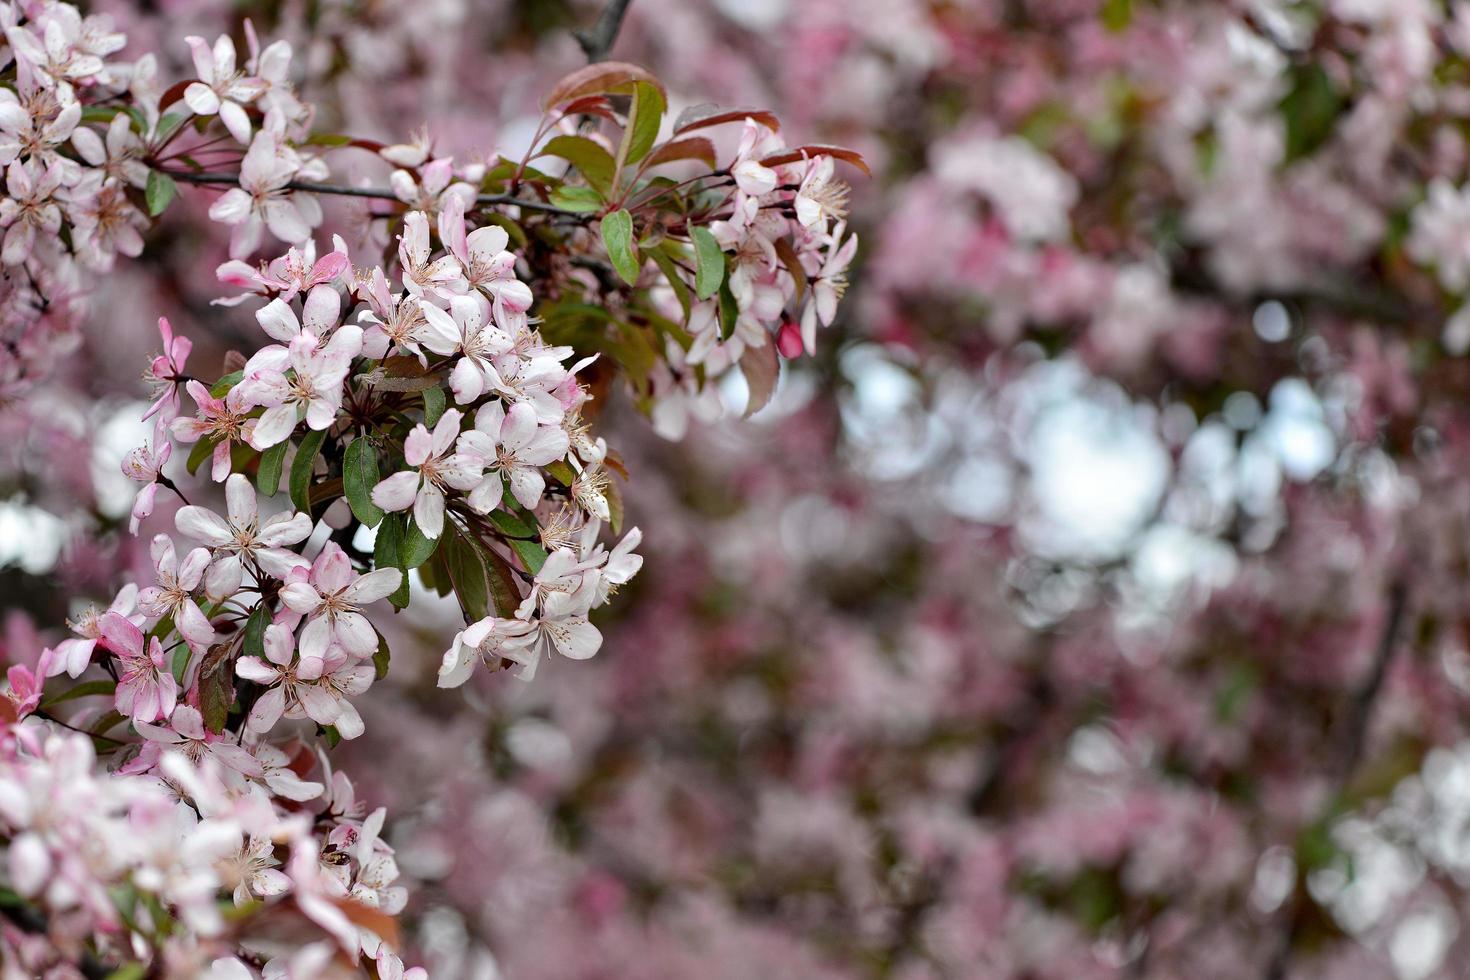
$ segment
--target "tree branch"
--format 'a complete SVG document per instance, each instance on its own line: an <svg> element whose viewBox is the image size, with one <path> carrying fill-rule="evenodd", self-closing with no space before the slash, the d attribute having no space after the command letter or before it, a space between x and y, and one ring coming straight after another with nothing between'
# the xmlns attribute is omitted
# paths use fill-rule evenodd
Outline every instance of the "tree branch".
<svg viewBox="0 0 1470 980"><path fill-rule="evenodd" d="M1397 645L1408 602L1408 585L1401 575L1390 587L1387 614L1369 675L1347 705L1340 723L1341 750L1336 758L1330 762L1334 791L1321 818L1328 821L1348 788L1361 759L1374 706L1381 691ZM1264 974L1265 980L1284 980L1289 973L1298 927L1306 911L1306 903L1310 900L1306 891L1304 869L1298 867L1296 885L1282 917L1277 940Z"/></svg>
<svg viewBox="0 0 1470 980"><path fill-rule="evenodd" d="M402 203L395 193L389 189L365 187L360 188L293 180L282 189L329 195L365 198L391 201ZM483 205L512 205L526 209L585 220L588 214L568 210L540 202L505 194L478 194L476 202ZM178 181L199 185L239 186L238 174L183 171L159 171Z"/></svg>
<svg viewBox="0 0 1470 980"><path fill-rule="evenodd" d="M607 58L615 42L631 0L610 0L601 13L594 27L589 30L576 30L572 32L581 46L590 64L600 62Z"/></svg>

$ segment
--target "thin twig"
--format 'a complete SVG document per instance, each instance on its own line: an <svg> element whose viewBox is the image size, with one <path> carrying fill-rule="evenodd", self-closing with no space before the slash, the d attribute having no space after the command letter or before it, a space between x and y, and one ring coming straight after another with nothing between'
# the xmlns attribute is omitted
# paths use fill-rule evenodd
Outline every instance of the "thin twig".
<svg viewBox="0 0 1470 980"><path fill-rule="evenodd" d="M572 32L581 46L589 62L594 63L606 60L615 42L631 0L610 0L601 13L593 28L589 30L576 30Z"/></svg>
<svg viewBox="0 0 1470 980"><path fill-rule="evenodd" d="M397 195L390 189L368 187L358 188L339 185L300 181L293 181L284 185L283 189L329 195L400 201ZM487 205L514 205L525 209L578 218L586 218L586 214L567 210L556 206L505 194L479 194L476 203ZM199 185L216 185L239 186L238 174L183 171L162 171L177 181Z"/></svg>
<svg viewBox="0 0 1470 980"><path fill-rule="evenodd" d="M1340 723L1340 753L1329 763L1334 791L1322 816L1323 821L1329 819L1349 787L1361 759L1374 707L1383 687L1399 638L1408 602L1408 586L1401 576L1390 586L1387 615L1369 675L1359 689L1353 694ZM1265 980L1283 980L1289 973L1298 927L1304 914L1307 897L1302 869L1298 867L1296 886L1282 917L1277 940L1264 974Z"/></svg>

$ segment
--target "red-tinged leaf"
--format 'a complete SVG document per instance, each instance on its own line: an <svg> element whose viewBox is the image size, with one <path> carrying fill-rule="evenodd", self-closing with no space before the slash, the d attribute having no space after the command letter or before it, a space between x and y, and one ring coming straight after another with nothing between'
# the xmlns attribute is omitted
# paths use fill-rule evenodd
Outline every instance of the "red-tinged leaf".
<svg viewBox="0 0 1470 980"><path fill-rule="evenodd" d="M775 240L774 247L777 257L793 278L796 288L795 303L799 306L803 299L808 286L807 276L799 258L790 243L785 237Z"/></svg>
<svg viewBox="0 0 1470 980"><path fill-rule="evenodd" d="M185 79L176 83L166 90L160 98L158 103L159 109L165 109L182 100L185 91L196 79Z"/></svg>
<svg viewBox="0 0 1470 980"><path fill-rule="evenodd" d="M803 159L824 155L846 162L863 171L866 175L871 176L871 170L861 155L855 151L846 148L819 144L809 144L764 158L760 162L763 166L772 167L799 161Z"/></svg>
<svg viewBox="0 0 1470 980"><path fill-rule="evenodd" d="M746 118L750 118L779 133L780 121L774 114L767 110L737 108L733 109L724 109L712 103L705 103L685 109L676 119L673 131L676 136L699 129L730 123L743 122Z"/></svg>
<svg viewBox="0 0 1470 980"><path fill-rule="evenodd" d="M591 115L611 121L617 121L609 101L605 96L595 95L575 100L563 107L563 112L568 115Z"/></svg>
<svg viewBox="0 0 1470 980"><path fill-rule="evenodd" d="M748 418L770 403L776 390L780 374L780 365L773 337L760 347L746 347L738 363L747 383L748 398L743 417Z"/></svg>
<svg viewBox="0 0 1470 980"><path fill-rule="evenodd" d="M586 66L565 76L554 86L543 101L543 108L548 111L558 106L590 96L615 92L633 82L643 81L655 86L662 94L665 90L659 80L646 70L636 65L620 62L607 61Z"/></svg>
<svg viewBox="0 0 1470 980"><path fill-rule="evenodd" d="M687 137L666 142L655 150L648 158L646 166L652 166L680 160L700 160L713 169L717 164L717 152L713 143L705 137Z"/></svg>

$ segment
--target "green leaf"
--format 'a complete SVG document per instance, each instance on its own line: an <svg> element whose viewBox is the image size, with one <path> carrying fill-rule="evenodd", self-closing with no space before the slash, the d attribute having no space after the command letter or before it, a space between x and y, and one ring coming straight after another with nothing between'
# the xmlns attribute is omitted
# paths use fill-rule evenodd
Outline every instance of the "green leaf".
<svg viewBox="0 0 1470 980"><path fill-rule="evenodd" d="M369 527L375 527L383 520L384 512L371 500L371 492L379 481L379 471L376 452L368 437L359 437L349 444L344 455L343 468L343 481L344 493L355 517L363 524ZM440 391L436 388L428 390Z"/></svg>
<svg viewBox="0 0 1470 980"><path fill-rule="evenodd" d="M604 197L591 187L575 185L557 187L550 192L550 203L564 210L580 213L593 213L601 210L604 204Z"/></svg>
<svg viewBox="0 0 1470 980"><path fill-rule="evenodd" d="M261 452L256 481L259 491L267 496L274 496L279 488L285 456L290 444L289 438Z"/></svg>
<svg viewBox="0 0 1470 980"><path fill-rule="evenodd" d="M188 119L190 114L178 113L167 113L160 117L155 128L154 139L155 145L160 145L174 135L178 130Z"/></svg>
<svg viewBox="0 0 1470 980"><path fill-rule="evenodd" d="M409 583L402 557L407 518L405 514L396 513L386 515L377 530L374 552L374 563L377 568L396 567L405 573L398 589L388 597L390 601L396 608L402 609L409 603Z"/></svg>
<svg viewBox="0 0 1470 980"><path fill-rule="evenodd" d="M333 726L324 726L322 730L329 749L335 749L340 743L342 739L339 731Z"/></svg>
<svg viewBox="0 0 1470 980"><path fill-rule="evenodd" d="M690 234L695 246L696 270L695 293L700 300L708 300L721 288L725 278L725 256L715 236L706 227L696 226L690 229Z"/></svg>
<svg viewBox="0 0 1470 980"><path fill-rule="evenodd" d="M719 288L719 327L721 340L728 340L733 334L740 310L726 281Z"/></svg>
<svg viewBox="0 0 1470 980"><path fill-rule="evenodd" d="M534 538L538 535L538 529L515 515L502 510L496 510L487 515L491 523L504 534L511 537Z"/></svg>
<svg viewBox="0 0 1470 980"><path fill-rule="evenodd" d="M155 217L162 214L177 195L177 185L172 178L158 170L151 170L148 175L145 190L145 198L150 215Z"/></svg>
<svg viewBox="0 0 1470 980"><path fill-rule="evenodd" d="M299 443L297 453L292 463L289 480L291 500L298 510L310 514L311 505L309 493L315 462L325 440L326 434L324 430L309 430Z"/></svg>
<svg viewBox="0 0 1470 980"><path fill-rule="evenodd" d="M210 394L216 398L222 398L237 384L243 379L243 370L237 370L226 375L217 380L210 388Z"/></svg>
<svg viewBox="0 0 1470 980"><path fill-rule="evenodd" d="M376 679L381 680L387 676L389 668L391 654L386 640L381 633L375 631L378 640L377 649L372 658L375 669Z"/></svg>
<svg viewBox="0 0 1470 980"><path fill-rule="evenodd" d="M489 574L483 555L483 549L451 523L446 526L442 554L458 601L465 614L472 620L480 620L489 615L491 593L488 580Z"/></svg>
<svg viewBox="0 0 1470 980"><path fill-rule="evenodd" d="M672 243L667 242L648 253L665 277L679 302L686 325L690 315L691 307L690 292L667 249Z"/></svg>
<svg viewBox="0 0 1470 980"><path fill-rule="evenodd" d="M492 551L486 551L484 556L488 573L487 581L489 586L491 602L497 615L504 619L514 617L521 602L521 596L517 586L514 572L501 556Z"/></svg>
<svg viewBox="0 0 1470 980"><path fill-rule="evenodd" d="M1133 14L1133 7L1132 0L1104 0L1101 12L1101 20L1105 27L1111 32L1119 32L1127 28L1131 22Z"/></svg>
<svg viewBox="0 0 1470 980"><path fill-rule="evenodd" d="M196 441L186 461L186 469L191 475L197 472L198 468L205 460L209 459L217 442L216 438L212 436L205 436Z"/></svg>
<svg viewBox="0 0 1470 980"><path fill-rule="evenodd" d="M512 549L523 562L527 570L533 574L539 573L549 555L538 541L518 539L510 539L508 543Z"/></svg>
<svg viewBox="0 0 1470 980"><path fill-rule="evenodd" d="M1342 99L1325 70L1319 64L1311 63L1294 68L1290 73L1290 88L1279 104L1286 128L1285 162L1290 163L1314 152L1330 137L1342 106Z"/></svg>
<svg viewBox="0 0 1470 980"><path fill-rule="evenodd" d="M443 536L433 539L426 537L415 521L408 519L404 535L401 556L403 569L413 569L422 565L434 554Z"/></svg>
<svg viewBox="0 0 1470 980"><path fill-rule="evenodd" d="M264 643L264 635L267 628L271 623L271 612L265 603L260 603L252 611L248 618L244 629L243 650L245 654L263 658L265 654Z"/></svg>
<svg viewBox="0 0 1470 980"><path fill-rule="evenodd" d="M445 412L447 405L446 396L443 388L436 386L424 390L422 396L425 413L425 425L429 428L433 428Z"/></svg>
<svg viewBox="0 0 1470 980"><path fill-rule="evenodd" d="M75 699L92 696L111 695L115 693L116 683L110 680L96 680L74 685L42 701L40 707L45 709L57 704Z"/></svg>
<svg viewBox="0 0 1470 980"><path fill-rule="evenodd" d="M636 284L641 266L633 239L633 224L631 215L624 209L618 209L603 217L600 224L602 240L614 267L622 279L630 285Z"/></svg>
<svg viewBox="0 0 1470 980"><path fill-rule="evenodd" d="M588 183L606 198L611 194L617 169L615 159L601 145L586 137L562 135L551 139L542 149L540 155L551 155L567 160L581 173Z"/></svg>
<svg viewBox="0 0 1470 980"><path fill-rule="evenodd" d="M666 105L664 94L659 88L646 82L634 82L633 97L628 120L619 149L619 160L624 165L636 163L645 157L656 142Z"/></svg>
<svg viewBox="0 0 1470 980"><path fill-rule="evenodd" d="M229 655L230 645L226 643L212 648L201 663L198 680L199 708L203 720L208 730L217 733L223 732L228 718L230 708L235 700L234 676Z"/></svg>
<svg viewBox="0 0 1470 980"><path fill-rule="evenodd" d="M105 980L141 980L148 972L143 964L134 962L126 964L107 974Z"/></svg>

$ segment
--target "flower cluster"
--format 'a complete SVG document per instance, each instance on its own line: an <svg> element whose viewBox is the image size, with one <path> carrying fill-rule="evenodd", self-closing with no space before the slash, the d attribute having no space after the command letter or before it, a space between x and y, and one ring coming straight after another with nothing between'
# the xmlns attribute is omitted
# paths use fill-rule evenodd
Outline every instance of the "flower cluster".
<svg viewBox="0 0 1470 980"><path fill-rule="evenodd" d="M378 931L405 902L391 851L378 835L386 811L365 815L346 777L322 765L325 782L300 778L314 763L299 742L287 750L263 741L238 742L210 732L196 709L180 704L161 726L138 724L145 741L143 752L113 775L99 769L92 738L78 733L49 733L10 723L0 761L0 825L8 839L8 885L40 913L26 928L0 931L0 951L9 966L43 976L65 968L80 949L92 964L136 956L140 944L152 949L160 966L177 976L256 977L235 952L248 945L250 962L264 962L264 976L278 976L304 953L289 936L242 914L264 902L286 901L324 937L304 947L319 968L334 957L333 946L354 959L364 954L383 967L401 962Z"/></svg>
<svg viewBox="0 0 1470 980"><path fill-rule="evenodd" d="M310 978L337 964L403 978L393 919L407 901L378 810L366 816L345 775L331 771L325 751L368 730L359 703L391 662L381 614L423 588L456 600L465 621L443 658L440 686L462 686L481 663L530 681L549 652L585 661L603 642L590 617L641 569L639 528L623 529L622 458L592 429L610 382L620 378L663 433L676 434L689 407L710 408L719 376L739 365L755 411L773 395L783 357L814 350L817 327L832 324L857 241L845 231L846 186L833 175L837 160L864 166L855 153L827 146L785 147L775 117L761 111L685 113L659 143L668 96L653 75L613 61L574 72L553 86L525 155L459 165L423 135L393 146L314 130L315 109L294 94L291 45L261 43L248 20L243 65L232 38L184 38L194 71L165 89L155 55L117 63L125 37L59 0L15 1L0 8L14 70L0 81L0 258L7 293L0 305L0 396L32 387L76 336L93 285L123 257L141 255L149 229L192 184L218 193L207 214L230 233L221 306L251 305L263 337L211 382L201 378L193 341L159 319L162 350L149 364L151 438L124 459L122 473L140 485L128 518L149 554L107 602L69 620L71 635L11 669L0 715L0 832L20 912L0 929L0 954L38 973L120 968L173 976ZM320 248L321 192L361 198L369 230L352 247L338 234ZM387 190L329 183L338 150L390 167ZM729 124L745 134L727 167L704 130ZM207 464L211 480L186 491L178 463L191 475ZM252 265L266 243L286 253Z"/></svg>

